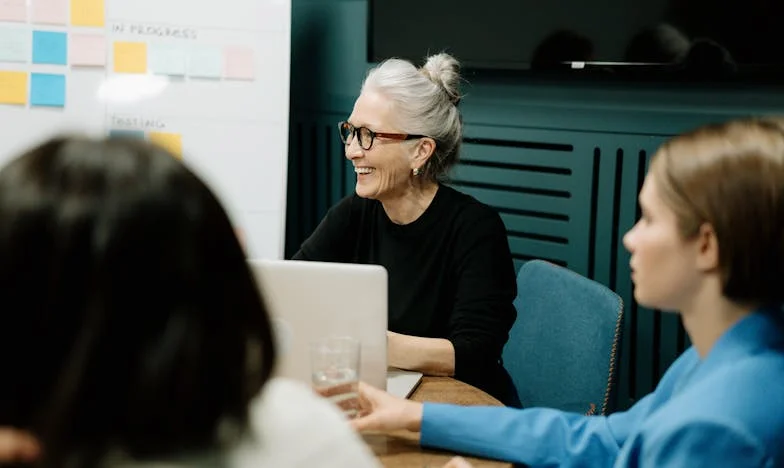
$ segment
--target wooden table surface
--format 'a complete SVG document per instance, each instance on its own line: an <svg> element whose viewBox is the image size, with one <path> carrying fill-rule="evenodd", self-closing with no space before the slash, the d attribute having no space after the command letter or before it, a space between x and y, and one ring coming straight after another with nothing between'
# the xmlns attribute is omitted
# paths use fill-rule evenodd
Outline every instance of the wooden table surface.
<svg viewBox="0 0 784 468"><path fill-rule="evenodd" d="M408 467L417 467L440 468L450 460L456 454L430 449L424 449L419 444L419 434L407 431L394 431L390 432L372 432L363 434L364 439L384 466L388 468ZM467 405L478 405L503 406L499 401L486 393L470 385L451 378L443 377L424 377L422 381L411 397L413 401L421 401ZM507 468L513 466L508 463L463 456L476 468Z"/></svg>

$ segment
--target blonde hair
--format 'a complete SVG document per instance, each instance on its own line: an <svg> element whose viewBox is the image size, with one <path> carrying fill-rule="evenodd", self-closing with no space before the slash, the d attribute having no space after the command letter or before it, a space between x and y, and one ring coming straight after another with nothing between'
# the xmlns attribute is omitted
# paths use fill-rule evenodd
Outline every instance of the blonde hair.
<svg viewBox="0 0 784 468"><path fill-rule="evenodd" d="M663 200L676 214L681 235L685 238L693 238L704 223L711 225L716 234L719 247L719 265L725 297L738 301L767 304L779 304L784 302L784 289L781 284L784 279L784 120L772 118L748 118L724 123L707 125L674 138L664 144L654 156L650 166L650 173Z"/></svg>

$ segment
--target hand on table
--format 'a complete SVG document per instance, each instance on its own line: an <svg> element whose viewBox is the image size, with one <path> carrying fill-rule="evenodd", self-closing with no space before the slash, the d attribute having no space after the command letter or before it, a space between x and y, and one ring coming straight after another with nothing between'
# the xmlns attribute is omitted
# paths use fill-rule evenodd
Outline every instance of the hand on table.
<svg viewBox="0 0 784 468"><path fill-rule="evenodd" d="M410 431L420 431L422 416L422 404L393 396L383 391L364 383L360 382L359 391L360 417L351 421L351 425L358 431L371 430L393 430L406 429Z"/></svg>
<svg viewBox="0 0 784 468"><path fill-rule="evenodd" d="M356 382L340 384L324 387L312 387L319 396L331 399L347 416L352 417L359 414L360 407L359 403L359 399L355 394L355 390Z"/></svg>
<svg viewBox="0 0 784 468"><path fill-rule="evenodd" d="M29 462L34 460L38 457L40 450L38 443L31 435L25 432L6 427L0 427L0 464L4 463L21 462Z"/></svg>

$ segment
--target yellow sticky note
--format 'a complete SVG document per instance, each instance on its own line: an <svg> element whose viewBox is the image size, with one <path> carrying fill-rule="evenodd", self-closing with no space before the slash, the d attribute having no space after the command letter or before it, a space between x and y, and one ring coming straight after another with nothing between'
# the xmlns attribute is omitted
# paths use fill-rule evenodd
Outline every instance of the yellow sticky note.
<svg viewBox="0 0 784 468"><path fill-rule="evenodd" d="M28 96L28 73L24 72L8 71L0 71L0 104L26 105Z"/></svg>
<svg viewBox="0 0 784 468"><path fill-rule="evenodd" d="M167 150L177 158L182 160L182 139L180 134L163 132L149 132L149 140Z"/></svg>
<svg viewBox="0 0 784 468"><path fill-rule="evenodd" d="M138 73L143 74L147 72L147 44L138 42L115 42L113 50L114 56L114 64L113 71L119 73Z"/></svg>
<svg viewBox="0 0 784 468"><path fill-rule="evenodd" d="M104 0L71 0L71 24L77 26L84 26L103 27L105 24L105 9Z"/></svg>

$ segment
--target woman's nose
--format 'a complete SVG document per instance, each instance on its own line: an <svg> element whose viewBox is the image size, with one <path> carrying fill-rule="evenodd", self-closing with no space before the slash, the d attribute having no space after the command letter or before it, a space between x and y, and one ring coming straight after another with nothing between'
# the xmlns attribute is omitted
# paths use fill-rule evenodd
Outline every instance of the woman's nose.
<svg viewBox="0 0 784 468"><path fill-rule="evenodd" d="M352 160L359 157L363 155L363 151L358 142L358 138L353 138L350 143L345 145L345 155L347 159Z"/></svg>
<svg viewBox="0 0 784 468"><path fill-rule="evenodd" d="M622 238L622 243L626 250L632 253L634 246L634 240L635 230L637 226L636 224L630 230L626 232Z"/></svg>

